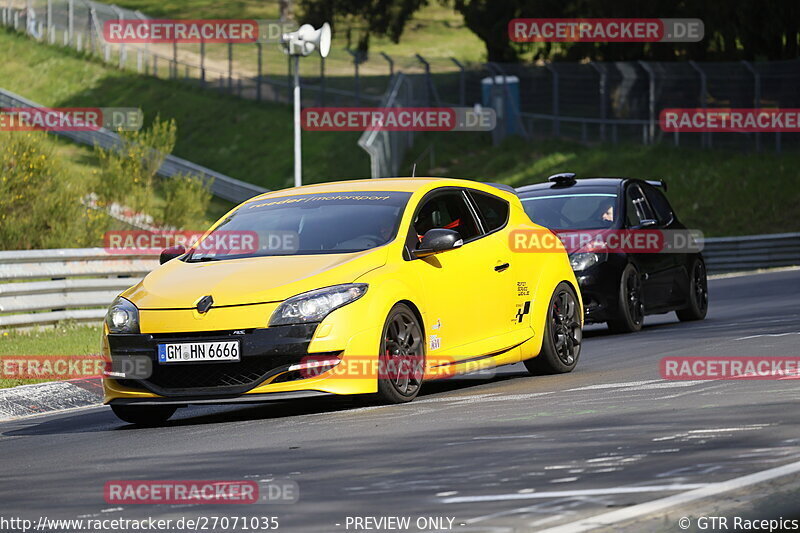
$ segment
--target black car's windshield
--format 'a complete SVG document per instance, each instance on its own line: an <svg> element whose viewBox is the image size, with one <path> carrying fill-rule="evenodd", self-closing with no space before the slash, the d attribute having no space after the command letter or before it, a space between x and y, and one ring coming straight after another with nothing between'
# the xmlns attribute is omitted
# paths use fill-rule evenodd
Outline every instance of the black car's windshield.
<svg viewBox="0 0 800 533"><path fill-rule="evenodd" d="M215 228L185 260L192 262L210 261L257 256L327 254L346 253L367 250L390 242L397 233L402 213L411 194L403 192L367 191L356 192L306 194L254 200L242 206ZM254 243L251 247L243 246L241 242ZM228 242L229 246L219 246L219 242ZM210 242L215 244L203 246Z"/></svg>
<svg viewBox="0 0 800 533"><path fill-rule="evenodd" d="M547 194L539 196L522 197L521 201L526 212L533 222L550 229L571 230L581 230L604 229L613 227L617 216L616 209L616 194L610 193L571 193L567 194Z"/></svg>

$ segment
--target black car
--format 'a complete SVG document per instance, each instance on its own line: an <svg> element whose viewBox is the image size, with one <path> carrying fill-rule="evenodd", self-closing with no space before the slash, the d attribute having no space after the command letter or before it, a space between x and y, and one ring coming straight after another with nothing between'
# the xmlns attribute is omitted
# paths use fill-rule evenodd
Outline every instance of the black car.
<svg viewBox="0 0 800 533"><path fill-rule="evenodd" d="M552 175L547 182L516 188L528 216L536 223L552 230L564 240L564 235L585 232L606 235L616 233L617 238L626 235L656 235L668 240L676 236L690 244L681 248L671 241L659 252L644 248L567 248L584 300L586 322L607 322L611 331L628 332L641 330L645 315L675 312L681 321L699 320L705 317L709 305L705 261L686 227L678 219L665 195L666 182L626 178L595 178L575 179L574 173Z"/></svg>

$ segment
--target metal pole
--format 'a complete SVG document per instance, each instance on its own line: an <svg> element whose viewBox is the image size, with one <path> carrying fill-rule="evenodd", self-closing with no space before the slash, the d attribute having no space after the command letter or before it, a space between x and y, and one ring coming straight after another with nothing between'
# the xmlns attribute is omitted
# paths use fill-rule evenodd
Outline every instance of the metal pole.
<svg viewBox="0 0 800 533"><path fill-rule="evenodd" d="M301 126L301 94L299 74L299 56L294 56L294 88L293 92L294 100L294 184L296 188L302 186L302 179Z"/></svg>
<svg viewBox="0 0 800 533"><path fill-rule="evenodd" d="M205 42L203 38L200 43L200 73L201 85L205 88L206 80L205 55Z"/></svg>
<svg viewBox="0 0 800 533"><path fill-rule="evenodd" d="M560 136L559 99L559 76L555 68L552 64L549 63L544 66L552 75L552 112L554 117L553 120L553 135L557 137Z"/></svg>
<svg viewBox="0 0 800 533"><path fill-rule="evenodd" d="M466 99L466 90L465 69L462 63L460 63L455 57L450 57L450 59L459 69L459 105L464 106Z"/></svg>
<svg viewBox="0 0 800 533"><path fill-rule="evenodd" d="M325 78L325 58L320 56L320 85L319 98L320 106L324 106L325 104L326 81Z"/></svg>
<svg viewBox="0 0 800 533"><path fill-rule="evenodd" d="M68 28L69 44L71 45L73 41L74 33L74 0L68 0Z"/></svg>
<svg viewBox="0 0 800 533"><path fill-rule="evenodd" d="M601 122L600 127L600 133L601 141L606 141L606 125L605 120L607 120L607 72L604 65L602 67L598 64L594 62L590 62L589 65L600 75L599 84L599 99L600 117L605 122Z"/></svg>
<svg viewBox="0 0 800 533"><path fill-rule="evenodd" d="M360 106L360 84L359 61L359 53L348 49L348 53L352 56L353 60L354 68L355 84L356 106Z"/></svg>
<svg viewBox="0 0 800 533"><path fill-rule="evenodd" d="M389 55L384 52L380 52L380 55L388 62L390 71L390 83L393 78L394 76L394 61Z"/></svg>
<svg viewBox="0 0 800 533"><path fill-rule="evenodd" d="M640 60L638 62L647 73L649 78L649 126L648 143L650 144L654 143L655 133L655 74L649 63Z"/></svg>
<svg viewBox="0 0 800 533"><path fill-rule="evenodd" d="M177 41L173 41L172 46L172 67L171 78L178 78L178 68L179 68L177 56Z"/></svg>
<svg viewBox="0 0 800 533"><path fill-rule="evenodd" d="M426 105L430 107L431 103L432 83L430 71L430 64L419 54L415 54L415 57L423 64L425 72L426 86Z"/></svg>
<svg viewBox="0 0 800 533"><path fill-rule="evenodd" d="M230 41L228 44L228 91L232 93L233 87L232 83L233 61L233 45Z"/></svg>
<svg viewBox="0 0 800 533"><path fill-rule="evenodd" d="M699 99L701 108L706 109L707 105L706 99L707 85L707 80L705 72L699 67L695 61L691 60L687 63L699 74L701 85ZM704 132L701 137L701 146L704 147L711 145L709 132Z"/></svg>
<svg viewBox="0 0 800 533"><path fill-rule="evenodd" d="M754 93L753 106L755 110L761 107L761 90L760 75L749 61L742 60L742 63L754 77ZM761 140L760 133L756 132L755 135L756 152L761 152Z"/></svg>
<svg viewBox="0 0 800 533"><path fill-rule="evenodd" d="M49 35L52 25L52 0L47 0L47 1L46 23L48 35Z"/></svg>
<svg viewBox="0 0 800 533"><path fill-rule="evenodd" d="M256 99L259 103L262 98L262 87L261 80L262 76L263 54L263 46L261 42L256 42L257 50L257 65L256 92Z"/></svg>

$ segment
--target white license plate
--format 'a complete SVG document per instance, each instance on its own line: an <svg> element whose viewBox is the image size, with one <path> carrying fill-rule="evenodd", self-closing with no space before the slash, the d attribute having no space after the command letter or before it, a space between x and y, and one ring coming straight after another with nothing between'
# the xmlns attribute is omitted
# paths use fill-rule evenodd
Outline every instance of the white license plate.
<svg viewBox="0 0 800 533"><path fill-rule="evenodd" d="M195 362L219 362L240 361L240 350L239 341L218 341L216 342L182 343L164 344L158 344L158 362L162 364Z"/></svg>

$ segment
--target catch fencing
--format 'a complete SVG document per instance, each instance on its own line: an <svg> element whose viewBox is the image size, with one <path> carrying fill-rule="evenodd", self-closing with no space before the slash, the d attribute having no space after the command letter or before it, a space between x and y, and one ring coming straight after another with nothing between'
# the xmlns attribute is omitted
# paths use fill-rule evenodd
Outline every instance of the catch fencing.
<svg viewBox="0 0 800 533"><path fill-rule="evenodd" d="M22 327L54 324L62 321L97 322L103 318L109 304L121 292L136 283L149 272L158 266L158 258L152 255L127 255L111 254L101 248L19 251L0 251L0 327ZM712 238L705 239L703 253L709 274L715 274L800 265L800 233Z"/></svg>

